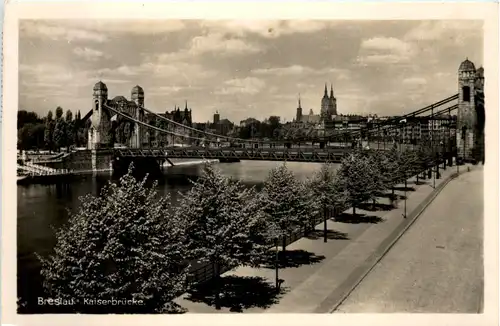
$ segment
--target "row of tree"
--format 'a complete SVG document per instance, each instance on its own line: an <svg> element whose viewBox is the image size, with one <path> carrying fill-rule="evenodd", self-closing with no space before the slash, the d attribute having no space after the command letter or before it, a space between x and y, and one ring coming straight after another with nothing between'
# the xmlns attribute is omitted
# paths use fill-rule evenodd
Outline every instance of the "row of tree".
<svg viewBox="0 0 500 326"><path fill-rule="evenodd" d="M282 249L286 249L286 237L300 229L309 229L321 220L321 211L326 221L330 209L343 210L352 205L354 209L361 203L372 200L399 182L428 168L433 159L432 153L424 150L400 152L394 149L387 153L360 151L348 155L337 170L330 164L326 164L308 180L300 181L284 164L270 172L262 190L257 192L255 188L246 188L238 181L224 176L213 166L207 165L189 192L183 194L179 204L173 208L169 198L158 196L155 190L156 184L151 187L146 186L146 179L138 182L132 175L132 166L119 183L107 186L99 197L89 195L83 198L78 212L71 216L67 226L58 231L54 254L47 258L40 257L45 288L49 296L64 299L91 297L102 299L129 298L142 303L125 308L114 306L71 306L78 312L95 312L102 308L107 312L175 312L174 299L189 289L188 275L191 261L201 261L214 267L216 284L222 267L259 266L270 253L270 248L278 243L278 238L282 239Z"/></svg>
<svg viewBox="0 0 500 326"><path fill-rule="evenodd" d="M37 149L45 149L58 151L61 147L80 146L85 145L87 140L87 134L88 124L82 123L80 111L78 111L73 119L73 113L69 110L66 111L65 117L63 117L63 109L59 106L55 111L55 119L51 110L46 117L41 118L34 112L29 112L24 110L18 111L18 149L24 150Z"/></svg>

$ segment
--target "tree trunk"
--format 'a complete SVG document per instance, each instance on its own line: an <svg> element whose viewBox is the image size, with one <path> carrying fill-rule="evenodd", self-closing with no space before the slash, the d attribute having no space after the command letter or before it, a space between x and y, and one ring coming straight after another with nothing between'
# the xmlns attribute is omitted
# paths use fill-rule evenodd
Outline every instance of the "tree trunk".
<svg viewBox="0 0 500 326"><path fill-rule="evenodd" d="M282 251L284 255L286 251L286 235L283 235L282 238Z"/></svg>
<svg viewBox="0 0 500 326"><path fill-rule="evenodd" d="M215 262L213 266L214 266L214 270L215 290L215 306L216 310L220 310L221 309L220 302L220 283L219 266L218 262Z"/></svg>
<svg viewBox="0 0 500 326"><path fill-rule="evenodd" d="M376 201L374 197L372 200L372 209L375 210Z"/></svg>
<svg viewBox="0 0 500 326"><path fill-rule="evenodd" d="M353 216L356 216L356 208L354 203L353 206Z"/></svg>

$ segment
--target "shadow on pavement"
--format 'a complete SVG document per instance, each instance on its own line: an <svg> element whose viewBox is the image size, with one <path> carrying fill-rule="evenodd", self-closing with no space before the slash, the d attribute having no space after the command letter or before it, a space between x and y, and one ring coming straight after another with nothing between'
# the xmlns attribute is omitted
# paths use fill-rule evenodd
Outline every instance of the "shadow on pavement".
<svg viewBox="0 0 500 326"><path fill-rule="evenodd" d="M279 268L287 268L292 267L296 268L305 265L309 265L317 263L325 259L325 256L321 255L318 256L311 252L300 249L295 250L279 251L278 255L279 265L278 263ZM268 257L266 257L262 264L262 267L271 269L275 269L275 261L276 257L274 252L270 252Z"/></svg>
<svg viewBox="0 0 500 326"><path fill-rule="evenodd" d="M393 196L393 194L389 192L389 193L378 194L377 197L382 198L388 198L390 200L394 200L392 201L399 200L404 200L405 198L407 199L404 195L394 194Z"/></svg>
<svg viewBox="0 0 500 326"><path fill-rule="evenodd" d="M337 240L349 240L348 234L347 233L329 229L327 231L327 239ZM306 237L308 239L314 240L319 239L323 239L324 235L324 231L322 230L317 229L315 230L310 232Z"/></svg>
<svg viewBox="0 0 500 326"><path fill-rule="evenodd" d="M418 186L421 185L425 185L430 183L424 180L419 180L418 183L415 179L414 181L408 181L408 184L413 184Z"/></svg>
<svg viewBox="0 0 500 326"><path fill-rule="evenodd" d="M370 203L361 203L363 204L359 204L358 207L359 208L366 211L389 211L395 208L393 205L380 203L374 203L376 204Z"/></svg>
<svg viewBox="0 0 500 326"><path fill-rule="evenodd" d="M361 214L354 214L356 215L345 213L343 213L338 216L335 219L336 222L345 223L357 224L362 223L367 223L376 224L384 221L384 219L380 217L371 215Z"/></svg>
<svg viewBox="0 0 500 326"><path fill-rule="evenodd" d="M262 308L268 308L279 301L277 300L286 292L286 288L280 286L280 292L277 294L275 284L271 283L260 277L250 277L226 276L220 278L220 297L219 302L221 307L229 308L233 312L243 312L243 310L255 307ZM186 299L193 302L202 302L210 306L215 306L215 288L213 280L197 286L190 291Z"/></svg>
<svg viewBox="0 0 500 326"><path fill-rule="evenodd" d="M407 186L406 188L403 186L399 187L394 187L394 190L397 191L405 191L409 192L417 190L413 187L409 187Z"/></svg>

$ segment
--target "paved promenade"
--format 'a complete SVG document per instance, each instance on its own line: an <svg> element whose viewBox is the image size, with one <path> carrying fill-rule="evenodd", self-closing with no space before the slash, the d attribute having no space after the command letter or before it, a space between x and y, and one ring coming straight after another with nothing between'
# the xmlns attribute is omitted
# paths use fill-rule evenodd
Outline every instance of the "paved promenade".
<svg viewBox="0 0 500 326"><path fill-rule="evenodd" d="M226 291L222 291L222 310L216 311L213 305L213 299L206 293L185 294L176 301L191 313L221 313L235 311L250 313L327 313L340 304L344 298L382 256L386 250L411 222L416 214L425 208L424 202L428 202L435 194L432 179L420 185L416 185L413 179L407 182L412 191L407 191L407 219L403 218L404 204L402 200L398 202L397 209L372 211L367 205L366 210L357 208L356 213L360 216L352 217L352 208L335 221L328 220L329 239L325 244L322 237L323 223L316 226L317 233L301 239L287 247L288 254L291 258L288 267L279 269L279 277L284 280L281 294L275 296L272 291L275 275L274 269L241 267L223 274L223 279L231 280L234 284L225 284ZM450 175L456 172L456 166L442 171L442 178L436 180L436 189L441 188ZM379 203L389 204L388 198L380 198ZM395 191L399 195L403 195L403 191ZM240 278L230 278L236 275ZM461 166L462 171L467 167Z"/></svg>
<svg viewBox="0 0 500 326"><path fill-rule="evenodd" d="M481 311L483 291L483 167L478 165L472 172L463 175L452 181L430 205L415 223L359 285L339 308L336 312L367 313L415 312L430 313L476 313Z"/></svg>

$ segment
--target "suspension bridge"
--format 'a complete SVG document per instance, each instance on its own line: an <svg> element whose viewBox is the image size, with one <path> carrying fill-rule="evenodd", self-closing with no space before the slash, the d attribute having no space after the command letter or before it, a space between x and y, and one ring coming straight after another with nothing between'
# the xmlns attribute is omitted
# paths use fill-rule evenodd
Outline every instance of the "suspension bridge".
<svg viewBox="0 0 500 326"><path fill-rule="evenodd" d="M144 104L144 90L138 85L132 89L130 101L121 95L109 100L107 87L101 80L93 87L93 107L82 120L91 119L87 146L92 170L98 170L110 164L115 169L123 169L133 161L138 165L146 165L148 169L160 165L173 158L206 159L216 159L227 162L243 160L295 161L302 162L339 162L352 149L360 146L368 150L387 150L394 146L399 148L424 146L431 148L444 159L456 158L461 161L484 161L484 71L482 67L477 70L471 61L465 60L458 69L458 92L441 100L437 100L424 107L399 116L383 120L367 121L366 125L356 130L330 129L324 131L324 135L305 135L298 137L287 135L278 140L246 139L221 135L194 128L188 124L176 121L171 118L147 108ZM121 138L119 148L115 147L117 138ZM151 137L154 137L156 146L151 146ZM188 114L187 105L184 114Z"/></svg>

